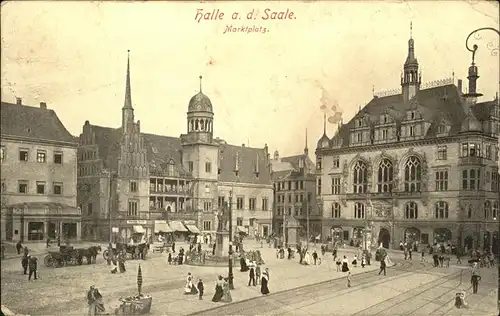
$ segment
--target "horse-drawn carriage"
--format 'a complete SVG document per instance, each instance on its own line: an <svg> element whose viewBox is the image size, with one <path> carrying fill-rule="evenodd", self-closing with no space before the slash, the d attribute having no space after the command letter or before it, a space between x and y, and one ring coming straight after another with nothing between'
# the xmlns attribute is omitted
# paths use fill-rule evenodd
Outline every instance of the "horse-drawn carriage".
<svg viewBox="0 0 500 316"><path fill-rule="evenodd" d="M113 249L113 254L117 254L125 249L125 259L129 260L134 259L145 259L148 251L148 247L146 243L134 244L115 243L117 244ZM109 248L103 251L103 256L105 260L111 259L110 258Z"/></svg>
<svg viewBox="0 0 500 316"><path fill-rule="evenodd" d="M49 254L45 256L44 261L45 266L50 267L60 267L68 265L83 265L83 259L86 258L88 264L95 263L98 254L101 250L101 246L92 246L88 248L75 248L72 246L60 246L59 251L57 252L49 252Z"/></svg>

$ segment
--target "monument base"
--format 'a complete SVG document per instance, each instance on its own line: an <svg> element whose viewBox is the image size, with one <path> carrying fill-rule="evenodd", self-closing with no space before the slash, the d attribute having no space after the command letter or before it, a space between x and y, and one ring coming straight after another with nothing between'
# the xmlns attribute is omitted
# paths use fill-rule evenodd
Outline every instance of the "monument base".
<svg viewBox="0 0 500 316"><path fill-rule="evenodd" d="M216 232L216 243L215 256L220 257L226 257L228 256L229 248L229 232L225 231L221 231L223 232Z"/></svg>

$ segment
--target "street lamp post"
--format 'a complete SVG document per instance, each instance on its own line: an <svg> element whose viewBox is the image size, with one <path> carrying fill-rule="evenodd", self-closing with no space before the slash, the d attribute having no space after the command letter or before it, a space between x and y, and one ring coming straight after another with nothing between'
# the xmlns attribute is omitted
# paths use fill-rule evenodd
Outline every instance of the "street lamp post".
<svg viewBox="0 0 500 316"><path fill-rule="evenodd" d="M229 195L229 255L228 270L229 268L228 275L228 284L230 289L234 289L233 276L233 239L232 218L232 208L233 190L230 190Z"/></svg>
<svg viewBox="0 0 500 316"><path fill-rule="evenodd" d="M309 241L310 237L309 224L309 206L308 201L306 196L306 236L306 248L308 248Z"/></svg>

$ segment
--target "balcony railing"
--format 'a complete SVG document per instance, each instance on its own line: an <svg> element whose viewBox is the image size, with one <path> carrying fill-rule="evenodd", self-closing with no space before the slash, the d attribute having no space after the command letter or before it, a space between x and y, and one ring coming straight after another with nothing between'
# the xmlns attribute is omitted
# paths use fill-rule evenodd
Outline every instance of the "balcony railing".
<svg viewBox="0 0 500 316"><path fill-rule="evenodd" d="M150 186L150 193L162 194L181 195L192 195L192 190L190 189L179 188L175 189L170 188Z"/></svg>
<svg viewBox="0 0 500 316"><path fill-rule="evenodd" d="M459 158L459 165L480 165L484 164L484 159L483 157L475 156L464 156Z"/></svg>

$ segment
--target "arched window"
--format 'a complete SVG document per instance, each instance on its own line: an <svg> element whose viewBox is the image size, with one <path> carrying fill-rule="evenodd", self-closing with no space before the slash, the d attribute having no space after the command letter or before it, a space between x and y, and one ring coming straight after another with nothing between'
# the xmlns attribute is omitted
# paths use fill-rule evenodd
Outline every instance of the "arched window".
<svg viewBox="0 0 500 316"><path fill-rule="evenodd" d="M472 205L468 205L467 210L467 216L468 218L472 218L472 212L473 214Z"/></svg>
<svg viewBox="0 0 500 316"><path fill-rule="evenodd" d="M408 202L405 206L405 218L408 219L417 219L418 217L418 207L416 203L414 202Z"/></svg>
<svg viewBox="0 0 500 316"><path fill-rule="evenodd" d="M378 172L378 191L379 193L388 192L392 192L393 180L393 166L392 162L388 159L384 159L380 162Z"/></svg>
<svg viewBox="0 0 500 316"><path fill-rule="evenodd" d="M449 215L448 203L443 201L440 201L435 204L435 218L438 219L447 219Z"/></svg>
<svg viewBox="0 0 500 316"><path fill-rule="evenodd" d="M493 204L492 214L493 220L496 220L498 217L498 210L499 208L498 201L495 201Z"/></svg>
<svg viewBox="0 0 500 316"><path fill-rule="evenodd" d="M485 219L489 219L491 216L491 202L489 201L485 201L484 206L484 217Z"/></svg>
<svg viewBox="0 0 500 316"><path fill-rule="evenodd" d="M422 169L420 160L414 156L410 156L407 160L404 166L404 170L405 174L404 176L405 192L420 192L421 186L421 173Z"/></svg>
<svg viewBox="0 0 500 316"><path fill-rule="evenodd" d="M331 216L333 218L340 218L341 214L341 207L339 203L334 202L332 205Z"/></svg>
<svg viewBox="0 0 500 316"><path fill-rule="evenodd" d="M353 189L354 193L365 193L367 192L368 182L367 170L367 166L364 162L360 161L357 161L354 167Z"/></svg>
<svg viewBox="0 0 500 316"><path fill-rule="evenodd" d="M364 204L357 202L356 204L355 202L354 214L354 218L359 219L363 219L365 216L365 209Z"/></svg>

